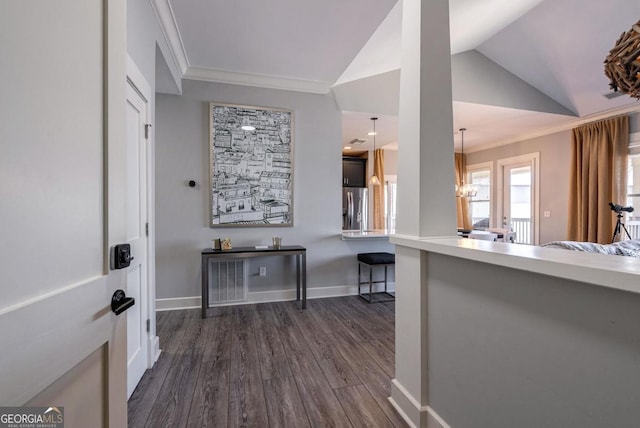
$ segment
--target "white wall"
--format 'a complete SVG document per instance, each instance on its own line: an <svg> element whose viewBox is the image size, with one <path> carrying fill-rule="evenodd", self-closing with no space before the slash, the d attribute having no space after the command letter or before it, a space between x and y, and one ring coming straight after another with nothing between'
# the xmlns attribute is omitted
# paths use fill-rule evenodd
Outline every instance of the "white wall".
<svg viewBox="0 0 640 428"><path fill-rule="evenodd" d="M157 295L158 299L200 296L200 252L210 246L211 238L230 237L234 246L268 244L274 235L282 236L284 244L300 244L307 248L308 287L344 286L357 284L356 252L393 251L393 246L386 241L353 242L341 240L341 115L331 95L319 95L185 80L183 84L183 96L157 94L156 102L156 173ZM208 114L209 102L277 107L294 110L294 226L285 228L280 227L208 228L209 212L209 135ZM253 260L250 267L250 292L295 288L294 278L286 273L293 268L291 263L280 258ZM267 278L256 277L259 266L267 266ZM198 183L195 188L188 187L187 182L192 179Z"/></svg>

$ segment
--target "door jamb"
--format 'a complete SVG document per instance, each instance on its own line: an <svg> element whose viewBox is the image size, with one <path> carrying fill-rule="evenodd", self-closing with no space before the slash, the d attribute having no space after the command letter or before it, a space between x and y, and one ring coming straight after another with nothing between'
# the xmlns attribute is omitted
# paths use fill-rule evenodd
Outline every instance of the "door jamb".
<svg viewBox="0 0 640 428"><path fill-rule="evenodd" d="M533 152L528 154L507 158L499 159L497 162L497 214L496 221L499 222L504 216L504 208L503 204L504 194L504 170L505 166L520 163L530 163L532 172L532 183L534 187L533 198L533 205L532 212L534 216L533 241L532 245L539 245L540 227L540 172L540 152Z"/></svg>
<svg viewBox="0 0 640 428"><path fill-rule="evenodd" d="M149 331L146 332L148 345L147 368L151 369L160 356L159 339L156 333L155 300L155 232L154 228L155 212L154 198L155 192L154 146L153 142L155 133L152 126L146 142L147 190L147 218L145 222L149 223L147 241L147 287L145 291L147 295L147 315L149 320ZM127 54L127 82L146 100L147 118L151 126L152 113L154 109L154 94L144 76L131 57Z"/></svg>

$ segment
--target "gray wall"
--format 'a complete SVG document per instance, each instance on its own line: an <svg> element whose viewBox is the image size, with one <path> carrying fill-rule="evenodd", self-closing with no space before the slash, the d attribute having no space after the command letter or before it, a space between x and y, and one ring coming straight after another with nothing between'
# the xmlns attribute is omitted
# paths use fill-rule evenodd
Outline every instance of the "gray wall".
<svg viewBox="0 0 640 428"><path fill-rule="evenodd" d="M135 1L127 1L127 51L129 55L134 61L152 88L155 88L155 54L156 32L160 30L149 1L133 0Z"/></svg>
<svg viewBox="0 0 640 428"><path fill-rule="evenodd" d="M307 247L308 287L355 285L357 281L356 253L370 251L393 251L393 246L386 241L353 242L341 240L341 114L331 96L184 80L182 96L156 94L156 222L157 298L191 297L200 295L200 251L210 246L211 238L230 237L234 246L269 244L273 235L282 235L284 244L299 244ZM208 102L228 103L285 108L294 111L294 227L208 228L209 212L209 143ZM295 284L286 274L291 267L290 263L278 258L267 258L252 261L249 268L250 292L294 288ZM257 277L259 266L267 266L267 278ZM198 183L195 189L188 187L187 182L192 179Z"/></svg>
<svg viewBox="0 0 640 428"><path fill-rule="evenodd" d="M451 56L452 82L452 96L454 101L491 105L526 110L568 115L576 115L572 112L551 98L496 63L476 50L470 50L460 53Z"/></svg>
<svg viewBox="0 0 640 428"><path fill-rule="evenodd" d="M429 276L428 322L429 328L429 404L450 426L458 428L491 428L637 427L640 416L637 387L640 383L640 331L639 295L452 257L429 253L427 265Z"/></svg>
<svg viewBox="0 0 640 428"><path fill-rule="evenodd" d="M630 114L629 126L630 128L630 133L633 133L640 132L640 113Z"/></svg>
<svg viewBox="0 0 640 428"><path fill-rule="evenodd" d="M540 244L556 240L566 240L568 217L570 146L571 131L565 131L504 146L467 154L467 165L484 162L493 161L494 169L494 175L492 184L497 190L497 160L535 152L540 152L540 211L539 215L540 223ZM640 132L640 113L631 113L630 118L630 133ZM492 213L497 213L497 200L494 196L492 203ZM544 211L551 211L551 217L547 218L543 217Z"/></svg>
<svg viewBox="0 0 640 428"><path fill-rule="evenodd" d="M492 182L493 188L497 190L497 160L536 152L540 152L540 210L539 214L540 228L540 244L555 240L562 240L566 239L568 215L569 175L570 151L570 130L559 133L482 151L467 154L467 165L484 162L493 161L494 171ZM497 211L497 200L495 196L492 205L492 212L494 216ZM551 211L551 216L545 219L542 215L544 211Z"/></svg>
<svg viewBox="0 0 640 428"><path fill-rule="evenodd" d="M172 58L165 39L162 33L151 4L149 0L129 0L127 3L127 52L140 70L151 87L155 92L156 82L156 48L164 58ZM167 68L167 72L173 74L172 78L179 82L178 76L178 72L172 62Z"/></svg>

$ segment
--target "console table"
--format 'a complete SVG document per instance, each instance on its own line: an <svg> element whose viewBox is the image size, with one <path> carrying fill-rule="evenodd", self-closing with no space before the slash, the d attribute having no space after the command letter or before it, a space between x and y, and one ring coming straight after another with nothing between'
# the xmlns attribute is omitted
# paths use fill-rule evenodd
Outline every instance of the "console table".
<svg viewBox="0 0 640 428"><path fill-rule="evenodd" d="M202 262L202 318L206 318L206 312L209 307L209 259L224 260L234 260L239 259L272 256L295 256L296 260L296 281L297 301L302 300L301 307L306 310L306 248L298 245L282 246L279 248L269 247L265 248L247 247L237 247L230 250L222 250L206 249L201 252Z"/></svg>

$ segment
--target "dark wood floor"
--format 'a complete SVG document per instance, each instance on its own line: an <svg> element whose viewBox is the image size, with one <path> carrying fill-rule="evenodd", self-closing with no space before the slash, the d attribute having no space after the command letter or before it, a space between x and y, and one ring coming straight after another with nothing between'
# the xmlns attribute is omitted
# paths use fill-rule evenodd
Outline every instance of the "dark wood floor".
<svg viewBox="0 0 640 428"><path fill-rule="evenodd" d="M336 427L406 427L386 398L390 395L390 381L394 376L394 303L367 304L355 296L310 300L304 312L295 301L210 309L209 319L200 319L200 310L186 310L157 313L157 327L162 353L153 369L147 371L129 401L129 427L307 427L311 426Z"/></svg>

